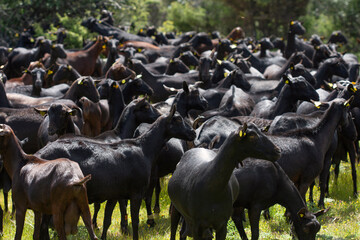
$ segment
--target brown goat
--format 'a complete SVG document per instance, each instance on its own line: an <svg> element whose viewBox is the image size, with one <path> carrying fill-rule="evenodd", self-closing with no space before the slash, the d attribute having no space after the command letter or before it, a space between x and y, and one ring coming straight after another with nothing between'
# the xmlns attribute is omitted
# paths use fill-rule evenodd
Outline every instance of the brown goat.
<svg viewBox="0 0 360 240"><path fill-rule="evenodd" d="M45 70L45 68L43 64L39 61L34 61L29 64L28 68L24 70L22 77L12 78L7 81L6 87L8 87L18 85L30 85L34 82L32 82L31 70L35 69L36 68L41 68Z"/></svg>
<svg viewBox="0 0 360 240"><path fill-rule="evenodd" d="M13 198L16 208L16 229L15 240L21 239L26 211L31 208L34 212L35 218L33 239L39 239L40 235L40 225L42 214L53 215L54 224L60 240L66 239L66 235L77 233L77 223L81 214L83 220L90 235L91 239L97 239L94 233L91 223L91 218L85 184L89 180L91 179L91 175L84 177L82 172L78 164L65 158L60 158L52 161L48 161L31 155L27 155L22 149L12 129L8 125L0 124L0 153L3 159L5 168L12 180L12 188Z"/></svg>

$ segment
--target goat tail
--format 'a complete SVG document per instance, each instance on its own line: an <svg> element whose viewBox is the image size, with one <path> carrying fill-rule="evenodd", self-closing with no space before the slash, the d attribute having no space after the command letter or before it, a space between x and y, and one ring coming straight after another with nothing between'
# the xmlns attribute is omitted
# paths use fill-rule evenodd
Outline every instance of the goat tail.
<svg viewBox="0 0 360 240"><path fill-rule="evenodd" d="M88 175L76 182L72 183L72 186L82 186L82 185L90 180L91 180L91 174Z"/></svg>

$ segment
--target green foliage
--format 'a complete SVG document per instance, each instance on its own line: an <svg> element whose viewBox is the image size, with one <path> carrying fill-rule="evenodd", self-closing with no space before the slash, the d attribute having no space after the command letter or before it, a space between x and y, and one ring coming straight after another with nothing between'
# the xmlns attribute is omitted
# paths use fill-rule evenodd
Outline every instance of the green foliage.
<svg viewBox="0 0 360 240"><path fill-rule="evenodd" d="M66 30L67 36L64 41L64 47L68 49L81 48L83 47L83 40L88 39L93 39L98 35L95 33L90 33L88 29L82 26L81 27L81 23L82 19L78 18L71 18L66 15L62 17L58 13L59 24L56 26L53 24L50 25L48 30L44 31L42 27L38 23L34 24L35 31L37 36L44 36L48 39L55 41L56 37L55 33L59 27L63 26Z"/></svg>
<svg viewBox="0 0 360 240"><path fill-rule="evenodd" d="M159 31L162 32L171 32L176 31L176 29L174 25L173 21L167 20L168 21L164 21L161 27L159 27Z"/></svg>
<svg viewBox="0 0 360 240"><path fill-rule="evenodd" d="M181 32L192 31L192 30L199 31L205 26L205 11L202 7L193 5L189 2L187 1L184 3L176 2L172 2L168 10L168 14L167 16L168 20L172 21L177 30Z"/></svg>

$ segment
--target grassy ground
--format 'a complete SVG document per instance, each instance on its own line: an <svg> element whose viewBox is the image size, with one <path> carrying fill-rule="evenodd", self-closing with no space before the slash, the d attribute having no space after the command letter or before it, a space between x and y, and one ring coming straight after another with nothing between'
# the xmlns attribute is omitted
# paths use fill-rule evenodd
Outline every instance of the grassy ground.
<svg viewBox="0 0 360 240"><path fill-rule="evenodd" d="M351 172L349 163L344 163L341 167L338 184L335 184L332 175L330 189L331 198L326 198L326 206L331 207L327 214L319 218L321 225L321 230L317 235L317 239L329 240L352 239L360 239L360 200L352 197L352 187ZM170 220L168 215L169 199L166 192L167 178L162 182L163 190L161 196L161 213L155 218L157 225L150 229L146 224L146 215L144 203L141 209L140 216L140 229L139 233L140 239L153 240L169 239L170 233ZM292 239L290 231L290 226L284 217L284 208L276 204L270 211L272 218L270 221L265 221L262 217L260 224L260 239L280 239L278 240ZM116 206L112 219L112 224L107 234L109 240L116 239L133 239L129 236L125 236L120 233L120 219L119 208ZM4 219L4 233L2 239L13 239L15 234L15 220L11 218L9 213L6 213ZM29 210L27 213L23 235L23 239L32 239L33 229L33 212ZM68 239L88 239L88 234L81 220L79 226L79 231L77 235L68 237ZM229 221L227 239L240 239L239 235L232 221ZM102 224L104 213L104 203L98 218L98 224L101 230L96 230L96 236L101 237ZM318 211L316 205L308 203L308 207L313 211ZM248 221L245 223L247 235L250 237L250 227ZM315 199L318 199L319 194L318 189L315 189ZM51 231L52 238L57 240L56 233ZM357 173L360 170L358 166ZM131 222L131 217L128 221ZM1 204L3 207L3 200Z"/></svg>

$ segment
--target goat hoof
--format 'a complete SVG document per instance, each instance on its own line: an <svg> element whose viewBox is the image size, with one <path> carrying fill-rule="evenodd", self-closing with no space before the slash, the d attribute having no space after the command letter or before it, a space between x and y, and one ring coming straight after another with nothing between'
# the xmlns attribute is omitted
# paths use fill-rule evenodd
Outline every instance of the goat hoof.
<svg viewBox="0 0 360 240"><path fill-rule="evenodd" d="M160 213L160 209L159 206L155 206L153 210L155 212L153 213L159 214Z"/></svg>
<svg viewBox="0 0 360 240"><path fill-rule="evenodd" d="M147 221L147 225L151 228L155 226L155 221L152 219L148 219Z"/></svg>

